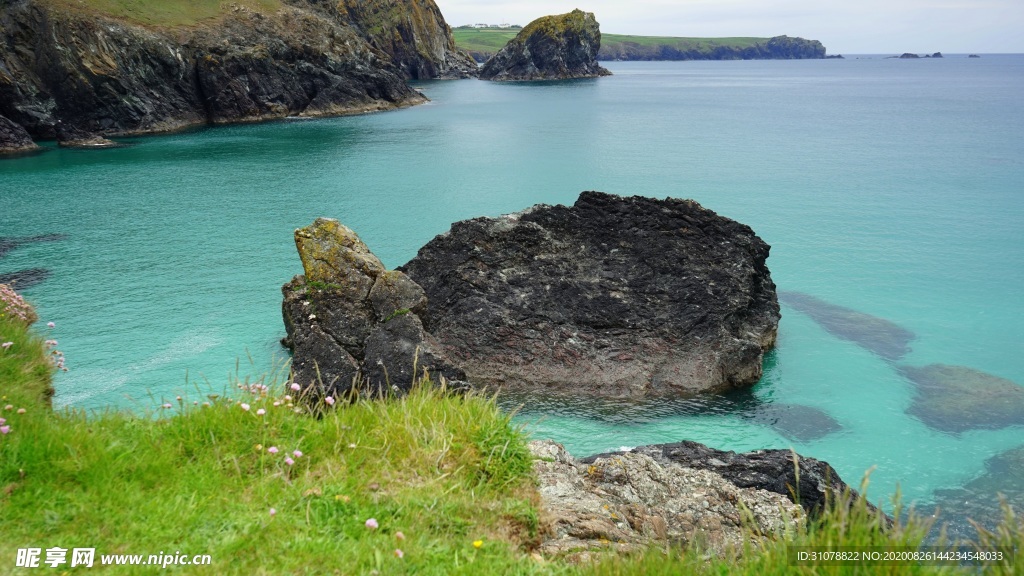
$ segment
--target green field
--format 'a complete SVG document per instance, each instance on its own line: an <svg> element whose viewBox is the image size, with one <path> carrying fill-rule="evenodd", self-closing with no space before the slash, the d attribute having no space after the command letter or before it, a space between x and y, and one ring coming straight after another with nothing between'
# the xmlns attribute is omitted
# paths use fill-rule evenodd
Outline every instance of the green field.
<svg viewBox="0 0 1024 576"><path fill-rule="evenodd" d="M159 27L174 27L189 26L216 19L237 7L264 13L272 13L282 6L281 0L77 0L42 0L47 4L60 9L98 14L141 25Z"/></svg>
<svg viewBox="0 0 1024 576"><path fill-rule="evenodd" d="M720 47L743 49L767 42L768 38L748 37L733 37L711 38L643 36L602 33L602 54L621 53L624 46L633 45L652 48L667 46L683 51L688 50L709 51ZM519 29L480 29L460 27L452 30L454 38L458 47L471 53L488 56L497 52L518 33Z"/></svg>

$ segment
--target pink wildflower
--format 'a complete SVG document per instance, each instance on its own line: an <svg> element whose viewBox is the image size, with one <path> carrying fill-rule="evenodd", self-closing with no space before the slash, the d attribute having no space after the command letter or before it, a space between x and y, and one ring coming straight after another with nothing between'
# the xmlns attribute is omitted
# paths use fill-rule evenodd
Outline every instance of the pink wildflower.
<svg viewBox="0 0 1024 576"><path fill-rule="evenodd" d="M11 430L10 426L8 425L3 425L5 426L0 426L0 434L4 434L4 435L8 434Z"/></svg>
<svg viewBox="0 0 1024 576"><path fill-rule="evenodd" d="M404 556L404 552L400 549L394 549L394 554L397 558L402 559Z"/></svg>
<svg viewBox="0 0 1024 576"><path fill-rule="evenodd" d="M404 532L398 531L394 533L396 540L403 541L405 538Z"/></svg>
<svg viewBox="0 0 1024 576"><path fill-rule="evenodd" d="M261 416L265 414L266 413L265 409L261 408L256 411L256 414Z"/></svg>
<svg viewBox="0 0 1024 576"><path fill-rule="evenodd" d="M366 520L365 525L368 529L373 530L375 530L380 526L375 518L368 518L370 519Z"/></svg>
<svg viewBox="0 0 1024 576"><path fill-rule="evenodd" d="M294 450L293 452L293 456L296 458L298 458L302 456L303 454L302 452L298 450Z"/></svg>
<svg viewBox="0 0 1024 576"><path fill-rule="evenodd" d="M173 406L169 403L164 403L162 406L162 408L167 409L171 408Z"/></svg>
<svg viewBox="0 0 1024 576"><path fill-rule="evenodd" d="M244 411L248 411L250 410L250 406L246 403L241 403L240 406Z"/></svg>
<svg viewBox="0 0 1024 576"><path fill-rule="evenodd" d="M277 512L275 508L270 508L269 513L269 514L271 517L275 516Z"/></svg>
<svg viewBox="0 0 1024 576"><path fill-rule="evenodd" d="M294 461L291 457L286 457L285 460L284 460L287 465L290 466L294 465L295 462Z"/></svg>
<svg viewBox="0 0 1024 576"><path fill-rule="evenodd" d="M26 409L24 408L20 408L17 410L17 414L24 414L26 413Z"/></svg>
<svg viewBox="0 0 1024 576"><path fill-rule="evenodd" d="M328 405L332 405L335 403L335 399L331 396L326 396L324 400Z"/></svg>
<svg viewBox="0 0 1024 576"><path fill-rule="evenodd" d="M2 348L5 350L9 349L13 344L13 342L12 341L8 341L1 344L0 343L0 348Z"/></svg>
<svg viewBox="0 0 1024 576"><path fill-rule="evenodd" d="M291 390L295 391L299 391L301 388L301 386L297 383L293 382L290 386Z"/></svg>
<svg viewBox="0 0 1024 576"><path fill-rule="evenodd" d="M272 446L267 449L267 452L271 454L275 454L278 452L278 448L276 446Z"/></svg>
<svg viewBox="0 0 1024 576"><path fill-rule="evenodd" d="M47 323L47 327L51 329L55 328L55 323L51 321Z"/></svg>

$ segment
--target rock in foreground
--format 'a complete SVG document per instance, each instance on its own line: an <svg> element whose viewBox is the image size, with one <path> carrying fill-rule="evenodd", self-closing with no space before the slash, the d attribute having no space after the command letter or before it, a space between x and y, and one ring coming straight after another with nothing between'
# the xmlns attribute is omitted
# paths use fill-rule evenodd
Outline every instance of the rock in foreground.
<svg viewBox="0 0 1024 576"><path fill-rule="evenodd" d="M30 135L19 125L11 121L4 116L0 116L0 155L25 153L37 150L38 146L34 143Z"/></svg>
<svg viewBox="0 0 1024 576"><path fill-rule="evenodd" d="M1011 426L1024 426L1024 388L1011 381L968 367L934 364L922 367L902 366L899 372L915 384L916 392L913 402L907 412L916 417L933 429L951 433L959 433L975 429L999 429Z"/></svg>
<svg viewBox="0 0 1024 576"><path fill-rule="evenodd" d="M597 192L584 192L572 207L539 205L522 212L497 218L478 218L454 224L449 232L432 239L403 269L427 294L427 328L476 385L496 385L605 396L683 396L753 385L762 375L762 353L774 345L779 318L775 287L765 263L770 249L749 227L718 215L691 200L620 197Z"/></svg>
<svg viewBox="0 0 1024 576"><path fill-rule="evenodd" d="M295 240L305 272L284 286L283 314L287 335L283 343L293 350L292 379L311 397L327 396L344 397L356 390L378 394L385 391L407 391L425 370L435 378L458 382L464 379L463 372L449 363L423 328L419 315L426 309L426 299L422 289L400 272L387 270L352 230L331 219L319 218L310 226L295 231Z"/></svg>
<svg viewBox="0 0 1024 576"><path fill-rule="evenodd" d="M655 542L694 546L719 556L729 549L740 550L747 543L756 544L762 539L777 536L804 521L803 511L786 497L767 490L751 487L739 487L715 472L661 461L641 452L622 453L595 458L586 463L573 459L562 446L550 441L530 442L530 450L538 459L534 462L548 534L540 549L545 554L585 557L587 551L613 547L617 550L641 549Z"/></svg>
<svg viewBox="0 0 1024 576"><path fill-rule="evenodd" d="M522 29L516 37L484 64L480 74L481 79L510 81L549 80L593 77L611 75L609 71L599 65L596 59L601 44L601 33L594 15L577 9L567 14L547 16L535 20Z"/></svg>

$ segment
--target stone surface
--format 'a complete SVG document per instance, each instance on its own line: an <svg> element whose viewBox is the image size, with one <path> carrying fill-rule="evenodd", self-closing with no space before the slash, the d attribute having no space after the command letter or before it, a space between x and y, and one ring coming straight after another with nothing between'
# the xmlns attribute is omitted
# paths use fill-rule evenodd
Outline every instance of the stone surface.
<svg viewBox="0 0 1024 576"><path fill-rule="evenodd" d="M1024 388L1009 380L967 367L933 364L923 367L901 367L899 372L915 385L916 394L907 412L916 417L930 427L944 432L957 433L975 429L999 429L1011 426L1024 426Z"/></svg>
<svg viewBox="0 0 1024 576"><path fill-rule="evenodd" d="M535 20L522 29L509 43L483 65L479 77L489 80L548 80L605 76L611 73L598 64L596 59L601 43L601 33L594 15L577 9L567 14L547 16Z"/></svg>
<svg viewBox="0 0 1024 576"><path fill-rule="evenodd" d="M783 291L778 294L781 302L808 316L830 333L838 337L855 343L890 361L898 360L910 351L909 342L916 338L912 332L890 321L827 302L811 295L798 292Z"/></svg>
<svg viewBox="0 0 1024 576"><path fill-rule="evenodd" d="M779 494L754 488L739 488L715 472L684 467L670 462L661 462L646 454L635 452L592 458L586 464L575 460L560 445L550 441L530 442L530 450L536 457L534 469L538 478L543 523L548 532L539 549L544 554L584 559L590 551L605 548L620 550L643 549L653 543L671 543L694 547L709 553L721 555L728 550L740 551L745 543L756 545L764 539L777 537L801 523L805 516L801 508Z"/></svg>
<svg viewBox="0 0 1024 576"><path fill-rule="evenodd" d="M799 455L789 450L772 449L741 453L717 450L696 442L683 441L675 443L652 445L635 448L627 452L601 454L582 459L585 463L626 453L633 453L645 455L662 464L674 463L687 468L711 471L721 476L737 487L764 490L783 496L800 505L812 517L817 516L825 507L829 499L848 491L856 498L857 493L844 482L836 471L826 462Z"/></svg>
<svg viewBox="0 0 1024 576"><path fill-rule="evenodd" d="M317 398L326 395L342 398L355 391L377 394L384 392L404 392L426 371L438 382L442 376L458 388L466 375L449 362L440 348L424 330L417 314L427 308L425 292L401 272L388 270L352 230L333 219L318 218L311 226L295 230L295 241L305 272L283 286L282 310L286 333L283 344L293 350L292 380L303 386L306 397Z"/></svg>
<svg viewBox="0 0 1024 576"><path fill-rule="evenodd" d="M741 47L722 45L709 45L674 43L652 44L642 44L634 42L603 42L597 57L601 60L739 60L772 59L821 59L826 57L826 49L820 41L782 35L767 39L751 46Z"/></svg>
<svg viewBox="0 0 1024 576"><path fill-rule="evenodd" d="M456 50L446 24L432 0L377 0L373 2L350 2L354 9L313 0L293 0L276 9L259 10L235 4L225 4L219 17L169 29L108 17L90 7L66 11L41 0L15 0L0 7L0 97L0 113L33 138L58 138L73 146L96 147L102 137L165 131L203 124L241 122L297 116L323 116L384 110L424 102L424 98L406 84L406 77L462 76L461 68L474 71ZM393 39L385 47L382 38Z"/></svg>
<svg viewBox="0 0 1024 576"><path fill-rule="evenodd" d="M16 154L35 151L39 148L25 129L0 114L0 155L11 154Z"/></svg>
<svg viewBox="0 0 1024 576"><path fill-rule="evenodd" d="M765 263L770 249L749 227L722 217L691 200L630 198L585 191L572 207L539 205L517 214L459 222L424 246L413 260L399 269L424 288L429 302L426 326L453 360L465 369L473 384L533 388L582 395L627 396L682 396L724 391L753 384L762 376L762 353L774 345L779 317L775 288Z"/></svg>
<svg viewBox="0 0 1024 576"><path fill-rule="evenodd" d="M753 422L770 427L788 439L800 442L810 442L841 430L842 426L833 417L823 410L815 407L801 405L766 402L757 405L755 409L740 415Z"/></svg>

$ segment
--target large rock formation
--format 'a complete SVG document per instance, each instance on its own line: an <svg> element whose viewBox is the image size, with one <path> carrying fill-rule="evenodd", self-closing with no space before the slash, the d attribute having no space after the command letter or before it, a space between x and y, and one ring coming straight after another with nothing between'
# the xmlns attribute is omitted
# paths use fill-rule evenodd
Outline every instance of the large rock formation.
<svg viewBox="0 0 1024 576"><path fill-rule="evenodd" d="M757 487L740 487L716 471L682 465L638 451L595 457L582 462L571 457L562 446L550 441L530 442L530 450L536 457L534 469L538 478L542 515L547 534L540 547L542 553L580 559L593 550L612 548L618 550L643 550L653 543L686 545L717 555L741 551L746 544L756 544L790 531L806 519L803 510L784 495Z"/></svg>
<svg viewBox="0 0 1024 576"><path fill-rule="evenodd" d="M630 198L585 191L572 207L539 205L517 214L459 222L427 244L414 259L400 269L424 288L428 299L426 324L451 357L464 368L474 384L528 387L608 396L681 395L722 391L754 384L762 374L762 353L774 345L779 316L775 287L765 263L770 249L749 227L718 215L691 200Z"/></svg>
<svg viewBox="0 0 1024 576"><path fill-rule="evenodd" d="M125 135L172 130L200 124L248 121L295 116L337 115L389 109L425 101L405 83L405 76L450 75L455 57L446 50L452 39L432 0L394 0L387 3L392 17L428 11L431 17L414 34L389 46L401 59L397 66L389 54L368 43L392 32L384 23L369 27L364 14L309 0L290 0L289 5L271 1L225 5L214 17L185 23L147 24L144 14L129 12L113 15L56 0L16 0L0 6L0 98L0 114L24 128L31 137L90 142L93 135Z"/></svg>
<svg viewBox="0 0 1024 576"><path fill-rule="evenodd" d="M433 0L344 0L339 5L347 12L352 22L358 26L373 46L387 53L409 78L416 79L442 78L446 79L475 77L479 72L476 64L468 54L456 48L450 29Z"/></svg>
<svg viewBox="0 0 1024 576"><path fill-rule="evenodd" d="M489 80L547 80L604 76L611 73L598 64L596 58L601 44L601 33L594 15L577 9L567 14L543 17L533 21L483 66L479 77Z"/></svg>
<svg viewBox="0 0 1024 576"><path fill-rule="evenodd" d="M407 391L425 371L439 381L442 377L458 385L464 378L464 373L449 363L424 328L418 314L425 312L427 301L422 289L400 272L387 270L352 230L335 220L319 218L310 226L295 231L295 240L305 273L284 285L283 315L287 335L283 343L293 350L292 379L303 387L306 397L345 397L355 389L377 394L387 391Z"/></svg>

